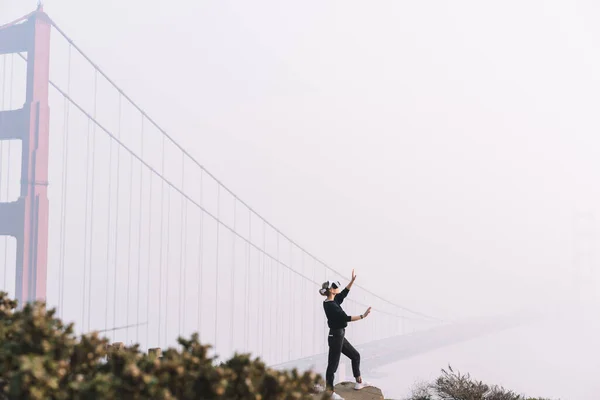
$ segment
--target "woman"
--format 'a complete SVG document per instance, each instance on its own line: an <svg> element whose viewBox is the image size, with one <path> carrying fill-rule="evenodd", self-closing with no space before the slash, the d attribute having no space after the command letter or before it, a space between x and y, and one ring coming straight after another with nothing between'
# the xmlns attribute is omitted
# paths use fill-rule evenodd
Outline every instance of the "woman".
<svg viewBox="0 0 600 400"><path fill-rule="evenodd" d="M352 279L348 285L340 292L341 284L337 281L328 281L323 283L319 293L327 298L323 303L324 310L327 318L328 325L330 329L328 337L329 352L328 359L328 366L326 372L326 379L327 389L332 391L332 399L337 400L343 400L343 398L334 392L333 380L338 367L341 353L351 359L353 374L356 380L355 391L371 385L362 380L360 372L360 355L356 349L351 345L345 337L345 329L348 322L360 320L370 315L371 307L368 308L365 313L359 316L348 316L341 307L342 302L346 297L356 278L356 276L353 269L352 274Z"/></svg>

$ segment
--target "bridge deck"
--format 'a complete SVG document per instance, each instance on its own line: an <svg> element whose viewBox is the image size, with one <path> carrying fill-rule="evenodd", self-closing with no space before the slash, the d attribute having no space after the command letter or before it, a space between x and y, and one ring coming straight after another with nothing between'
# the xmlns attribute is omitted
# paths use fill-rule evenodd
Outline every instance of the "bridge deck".
<svg viewBox="0 0 600 400"><path fill-rule="evenodd" d="M437 349L516 327L534 321L531 316L518 315L520 316L497 317L472 319L442 326L425 331L388 338L355 347L361 352L361 369L366 372L391 363ZM291 369L296 368L302 371L310 370L325 371L327 363L327 354L323 353L311 357L273 366L277 369ZM342 359L341 368L348 368L344 373L350 373L349 364Z"/></svg>

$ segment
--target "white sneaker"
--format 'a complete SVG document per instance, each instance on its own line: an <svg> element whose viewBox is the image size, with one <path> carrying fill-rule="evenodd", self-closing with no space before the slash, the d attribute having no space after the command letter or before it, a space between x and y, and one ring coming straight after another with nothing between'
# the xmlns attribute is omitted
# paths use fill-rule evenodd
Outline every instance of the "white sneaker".
<svg viewBox="0 0 600 400"><path fill-rule="evenodd" d="M344 398L343 398L339 395L337 393L333 392L331 398L331 400L344 400Z"/></svg>
<svg viewBox="0 0 600 400"><path fill-rule="evenodd" d="M355 385L354 390L360 390L366 387L368 387L372 386L370 383L364 380L362 380L362 383L360 383L356 382Z"/></svg>

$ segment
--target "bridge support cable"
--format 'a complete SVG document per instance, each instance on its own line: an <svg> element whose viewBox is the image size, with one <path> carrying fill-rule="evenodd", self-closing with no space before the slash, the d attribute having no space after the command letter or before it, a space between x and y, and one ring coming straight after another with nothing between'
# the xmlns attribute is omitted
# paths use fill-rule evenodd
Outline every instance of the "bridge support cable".
<svg viewBox="0 0 600 400"><path fill-rule="evenodd" d="M279 312L277 316L277 320L283 322L277 324L280 325L280 331L279 335L280 343L279 358L281 362L285 360L286 349L285 344L287 341L290 326L287 322L285 312L289 304L289 295L291 291L287 284L287 277L286 270L282 269L278 265L277 269L280 280L279 291L278 289L279 294L278 299L280 299Z"/></svg>
<svg viewBox="0 0 600 400"><path fill-rule="evenodd" d="M88 241L88 231L89 209L89 181L90 147L91 123L91 118L88 116L88 125L86 139L86 168L85 191L85 202L84 225L84 238L83 253L84 257L83 264L83 283L82 320L82 325L85 325L85 319L86 313L85 313L87 301L87 297L92 295L87 291L87 273L88 269L87 265ZM87 326L87 331L89 331L89 322Z"/></svg>
<svg viewBox="0 0 600 400"><path fill-rule="evenodd" d="M289 327L289 331L288 360L294 359L292 357L292 350L295 346L294 340L296 329L296 318L294 317L298 315L297 311L297 300L296 281L291 278L293 278L291 274L288 274L289 278L289 286L292 290L292 295L291 306L292 314L288 313L288 317L290 321ZM293 245L290 241L290 267L293 268Z"/></svg>
<svg viewBox="0 0 600 400"><path fill-rule="evenodd" d="M141 261L142 251L142 235L143 207L142 203L143 195L143 174L144 170L143 165L140 164L138 202L139 215L138 226L138 242L137 265L136 303L136 323L139 323L140 319L140 301L141 279L141 269L142 265ZM145 118L141 115L140 144L142 158L144 158L144 139L145 135L144 128L144 122ZM127 304L126 325L129 326L129 313L130 309L129 302L129 298L131 290L129 283L126 288L127 292ZM136 325L136 343L139 339L139 325ZM128 343L129 337L129 327L126 331L126 340ZM150 210L148 210L149 217L151 214Z"/></svg>
<svg viewBox="0 0 600 400"><path fill-rule="evenodd" d="M273 287L274 289L274 294L275 312L273 320L274 324L275 339L274 346L275 351L274 358L277 362L281 361L277 359L279 351L278 346L283 336L280 331L282 327L278 321L281 321L279 313L280 309L280 298L281 300L280 290L282 285L280 282L280 253L279 242L280 236L275 232L276 238L276 262L274 272L275 283ZM281 352L283 349L283 344L281 341Z"/></svg>
<svg viewBox="0 0 600 400"><path fill-rule="evenodd" d="M63 130L62 173L61 192L60 231L60 240L59 244L60 248L59 259L59 291L58 308L60 318L64 318L64 299L65 277L65 257L66 233L67 229L66 224L68 207L66 207L67 191L67 187L69 172L69 138L70 104L66 97L64 100L64 115ZM67 87L66 91L70 96L71 90L71 78L72 56L72 47L69 43L68 53L67 76Z"/></svg>
<svg viewBox="0 0 600 400"><path fill-rule="evenodd" d="M263 334L266 341L263 342L264 356L266 358L272 359L273 355L273 344L272 335L274 331L272 324L273 319L272 312L274 306L273 305L272 297L275 292L275 285L273 279L274 275L272 272L272 267L273 259L270 258L265 261L265 281L264 285L265 289L265 296L264 300L265 312L265 317L263 320L264 329Z"/></svg>
<svg viewBox="0 0 600 400"><path fill-rule="evenodd" d="M313 317L312 325L313 327L312 332L313 332L311 349L312 349L314 354L318 354L318 345L319 330L315 328L317 328L317 326L315 318ZM319 278L317 275L317 270L315 262L315 260L311 257L313 269L313 281L318 282ZM321 286L317 285L317 289L321 288L319 287Z"/></svg>
<svg viewBox="0 0 600 400"><path fill-rule="evenodd" d="M171 308L169 306L170 300L169 295L170 271L171 249L171 190L167 186L167 215L166 222L167 226L166 233L167 234L166 241L166 258L165 285L166 289L165 300L165 344L160 346L167 347L169 338L168 334L169 332L169 317Z"/></svg>
<svg viewBox="0 0 600 400"><path fill-rule="evenodd" d="M271 259L269 263L269 272L271 283L268 287L271 288L270 292L269 307L270 311L269 316L269 323L270 327L269 334L270 339L268 343L271 350L271 360L276 360L277 354L278 339L277 334L277 293L278 283L277 281L279 269L277 260ZM273 332L275 336L273 337Z"/></svg>
<svg viewBox="0 0 600 400"><path fill-rule="evenodd" d="M147 273L146 296L146 321L150 322L150 300L151 284L150 286L151 278L151 262L152 258L151 254L152 248L152 232L153 224L152 226L153 216L152 208L153 188L153 175L150 171L149 176L149 184L148 207L148 250ZM148 350L150 347L150 327L149 322L146 326L146 346ZM139 335L136 329L136 337Z"/></svg>
<svg viewBox="0 0 600 400"><path fill-rule="evenodd" d="M279 356L283 362L286 351L285 350L285 344L287 340L290 326L286 321L286 310L289 310L289 302L291 291L291 287L287 286L287 279L286 279L288 270L282 268L281 265L288 265L291 269L291 263L284 261L284 250L280 250L283 245L280 245L280 237L278 234L278 247L277 252L279 260L277 266L278 278L279 282L278 289L278 302L277 300L278 309L277 320L283 322L277 324L280 329L279 333L281 346Z"/></svg>
<svg viewBox="0 0 600 400"><path fill-rule="evenodd" d="M204 226L203 221L204 213L200 211L199 218L198 259L198 278L197 311L197 331L201 340L202 332L202 321L203 297L202 299L203 291L203 268L204 264L203 260L204 254ZM204 173L200 170L200 188L199 199L201 207L204 207L203 196L204 191L203 186L203 179Z"/></svg>
<svg viewBox="0 0 600 400"><path fill-rule="evenodd" d="M281 336L282 350L280 356L282 360L286 360L287 351L286 350L286 344L290 336L292 326L288 318L290 313L286 311L291 309L292 305L290 304L292 299L291 295L293 294L293 288L290 283L289 275L289 271L278 267L281 272L282 278L282 283L280 293L281 298L286 300L281 304L280 311L280 317L284 324L282 328ZM292 267L291 261L289 264Z"/></svg>
<svg viewBox="0 0 600 400"><path fill-rule="evenodd" d="M108 181L108 185L107 202L108 206L107 215L107 229L106 252L106 266L105 311L105 324L104 329L108 331L109 307L109 291L110 287L108 283L110 279L110 269L111 261L110 257L111 253L111 239L110 241L112 210L112 186L113 154L113 142L112 138L109 138L109 144ZM113 290L115 294L113 308L113 322L112 326L116 327L116 301L117 285L116 275L115 273ZM116 331L112 331L113 343L115 340ZM118 194L117 197L117 205L116 210L118 210ZM117 219L115 225L118 224L118 215L116 215Z"/></svg>
<svg viewBox="0 0 600 400"><path fill-rule="evenodd" d="M306 301L306 284L305 286L306 281L302 279L301 284L301 303L304 304L311 304ZM299 342L300 349L299 354L300 352L300 358L304 358L304 337L306 336L301 334L300 337L300 344ZM301 253L301 273L305 276L305 262L304 253ZM304 319L305 312L301 308L300 315L300 327L303 329L305 326Z"/></svg>
<svg viewBox="0 0 600 400"><path fill-rule="evenodd" d="M180 245L179 276L179 299L178 336L182 336L182 330L186 330L184 325L182 329L182 322L185 325L185 307L183 311L183 322L182 319L182 301L186 301L186 291L187 283L186 279L187 257L187 200L181 196L180 235ZM182 167L181 182L182 189L185 193L185 157L182 153L181 162Z"/></svg>
<svg viewBox="0 0 600 400"><path fill-rule="evenodd" d="M117 146L116 177L116 200L115 215L114 250L113 275L113 326L116 326L116 313L117 295L118 273L119 262L120 236L119 234L121 230L119 229L120 213L121 185L121 150L120 146ZM122 97L119 93L118 97L117 114L117 125L116 136L120 139L122 135L123 111ZM128 251L129 255L131 250L131 245L129 240ZM110 229L108 233L109 238L108 242L110 243ZM112 148L113 141L111 137L110 144ZM108 295L108 280L106 283ZM116 340L113 333L113 341ZM130 171L131 169L131 161L130 163ZM128 322L125 326L129 326ZM132 176L131 175L130 180L131 182ZM131 205L129 210L131 212ZM131 183L129 187L131 188Z"/></svg>
<svg viewBox="0 0 600 400"><path fill-rule="evenodd" d="M133 218L135 209L139 211L139 221L141 224L142 212L141 207L142 184L142 177L143 169L140 164L139 196L137 196L139 201L138 206L134 206L134 179L135 163L133 158L130 158L128 197L129 201L128 208L128 226L127 230L128 242L128 246L127 269L125 281L126 300L125 300L126 338L126 343L128 342L129 328L129 317L131 305L131 295L132 267L134 263L134 246L132 243L134 236L134 230L135 230ZM118 276L118 272L115 270L114 283L114 298L113 305L114 309L113 316L113 326L116 326L117 312L117 296L119 284ZM143 122L142 120L141 144L140 151L142 159L144 157ZM138 266L138 282L139 280L139 259L141 247L139 240L137 244L138 249L137 254ZM140 227L137 231L141 231Z"/></svg>
<svg viewBox="0 0 600 400"><path fill-rule="evenodd" d="M245 269L245 288L244 292L245 306L244 325L245 336L244 347L246 352L250 352L250 346L249 331L251 303L252 299L250 293L250 278L251 256L251 250L250 245L246 242L245 251L246 266ZM252 215L249 211L248 216L248 242L252 242Z"/></svg>
<svg viewBox="0 0 600 400"><path fill-rule="evenodd" d="M218 346L217 348L218 338L218 307L219 301L218 297L219 289L219 258L220 250L219 252L220 230L220 225L217 221L216 238L216 260L215 264L216 266L215 289L215 307L214 330L214 347L216 352L218 352ZM217 188L217 216L216 218L219 222L220 214L220 185Z"/></svg>
<svg viewBox="0 0 600 400"><path fill-rule="evenodd" d="M163 244L164 222L164 189L165 183L162 179L161 186L161 198L160 205L161 209L160 228L160 242L159 265L159 278L158 283L159 287L158 316L158 340L157 342L158 346L161 346L161 339L162 305L162 283L163 257ZM164 177L165 175L165 139L163 136L161 151L161 172Z"/></svg>
<svg viewBox="0 0 600 400"><path fill-rule="evenodd" d="M230 291L231 301L230 324L230 344L232 349L236 348L235 347L234 337L235 327L235 316L236 312L235 295L235 285L236 263L236 238L235 234L237 231L237 201L234 197L233 206L233 224L232 245L231 266Z"/></svg>
<svg viewBox="0 0 600 400"><path fill-rule="evenodd" d="M127 213L128 217L127 230L127 240L128 244L127 249L127 258L126 279L125 277L127 296L126 304L127 308L126 313L128 316L129 304L129 292L131 276L132 254L132 241L133 233L132 235L133 225L133 194L134 172L134 158L130 156L129 170L128 195L128 204ZM118 279L115 279L114 285L115 295L118 291ZM115 269L115 277L117 276L117 272ZM116 319L116 308L114 317ZM108 286L108 280L107 282L107 288Z"/></svg>
<svg viewBox="0 0 600 400"><path fill-rule="evenodd" d="M88 255L88 265L89 269L88 282L89 286L88 307L88 332L90 329L90 325L92 316L91 311L92 297L92 275L93 269L92 265L93 261L94 237L93 239L94 229L94 220L95 198L96 155L96 133L97 123L92 123L92 142L91 181L90 224L90 230L89 241L90 245ZM98 72L94 71L94 92L93 112L92 117L95 122L97 118L98 77Z"/></svg>
<svg viewBox="0 0 600 400"><path fill-rule="evenodd" d="M281 362L286 359L284 357L285 353L285 343L287 340L287 332L290 328L286 321L285 313L284 312L287 307L289 298L285 298L288 294L289 289L286 285L286 270L282 269L278 264L277 268L279 284L278 287L278 302L279 304L277 318L279 330L279 335L280 349L278 353L279 358Z"/></svg>
<svg viewBox="0 0 600 400"><path fill-rule="evenodd" d="M260 354L265 354L264 349L265 339L266 335L265 330L266 300L267 289L263 289L260 293L261 293L260 312L260 318L261 324L257 324L257 332L261 331L260 332ZM262 238L262 244L261 253L259 253L261 260L262 271L261 274L261 280L258 286L264 288L270 288L266 284L266 225L263 221L262 225L262 229L263 233Z"/></svg>

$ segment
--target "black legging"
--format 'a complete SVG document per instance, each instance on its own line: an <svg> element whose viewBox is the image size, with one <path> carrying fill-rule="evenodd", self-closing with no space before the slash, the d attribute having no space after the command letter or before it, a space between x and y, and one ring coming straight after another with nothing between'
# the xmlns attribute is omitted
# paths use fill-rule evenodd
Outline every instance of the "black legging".
<svg viewBox="0 0 600 400"><path fill-rule="evenodd" d="M342 353L346 356L351 359L353 374L355 378L361 377L360 370L360 354L348 341L345 337L345 329L331 329L329 333L328 340L329 347L328 364L326 372L326 384L329 389L333 389L334 375L339 365L340 358Z"/></svg>

